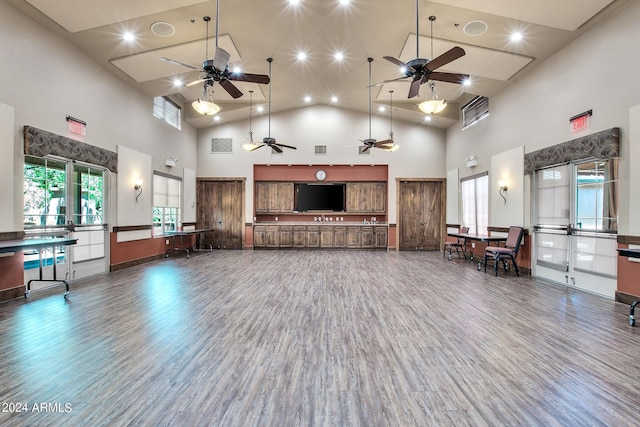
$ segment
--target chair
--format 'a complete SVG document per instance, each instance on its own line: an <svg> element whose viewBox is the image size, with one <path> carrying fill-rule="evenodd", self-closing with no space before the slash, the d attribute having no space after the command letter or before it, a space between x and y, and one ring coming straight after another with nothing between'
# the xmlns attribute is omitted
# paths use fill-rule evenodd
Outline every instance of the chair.
<svg viewBox="0 0 640 427"><path fill-rule="evenodd" d="M445 242L443 256L445 256L448 248L449 253L448 258L450 261L452 258L452 251L455 247L455 249L460 259L460 249L462 249L462 253L466 260L466 238L461 237L457 237L455 241ZM469 231L469 227L463 227L459 229L459 233L463 234L467 234Z"/></svg>
<svg viewBox="0 0 640 427"><path fill-rule="evenodd" d="M519 270L515 259L516 259L524 234L524 227L512 226L509 229L506 242L504 247L496 246L487 246L485 250L484 259L484 269L486 274L487 261L489 257L494 258L494 272L497 277L497 269L499 261L503 261L505 272L508 268L508 260L510 260L514 267L517 276L519 276Z"/></svg>

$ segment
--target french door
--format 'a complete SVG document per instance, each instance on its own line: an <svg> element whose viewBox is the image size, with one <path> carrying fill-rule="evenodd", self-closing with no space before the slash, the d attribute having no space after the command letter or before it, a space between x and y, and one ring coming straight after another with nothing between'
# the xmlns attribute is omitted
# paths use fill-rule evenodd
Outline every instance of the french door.
<svg viewBox="0 0 640 427"><path fill-rule="evenodd" d="M618 163L616 158L604 161L600 160L561 165L536 171L534 180L535 214L534 238L535 242L534 273L536 277L578 288L590 292L613 298L617 285L617 259L616 244L618 209Z"/></svg>

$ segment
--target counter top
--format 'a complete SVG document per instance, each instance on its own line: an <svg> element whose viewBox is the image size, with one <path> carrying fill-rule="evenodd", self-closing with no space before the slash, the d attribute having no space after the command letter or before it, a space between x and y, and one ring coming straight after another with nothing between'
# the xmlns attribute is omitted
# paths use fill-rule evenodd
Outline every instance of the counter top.
<svg viewBox="0 0 640 427"><path fill-rule="evenodd" d="M385 222L377 222L373 223L369 222L365 223L361 222L343 221L327 221L323 222L315 221L270 221L266 222L257 222L253 223L254 226L263 225L287 225L318 226L322 226L326 225L331 226L385 226L389 225Z"/></svg>

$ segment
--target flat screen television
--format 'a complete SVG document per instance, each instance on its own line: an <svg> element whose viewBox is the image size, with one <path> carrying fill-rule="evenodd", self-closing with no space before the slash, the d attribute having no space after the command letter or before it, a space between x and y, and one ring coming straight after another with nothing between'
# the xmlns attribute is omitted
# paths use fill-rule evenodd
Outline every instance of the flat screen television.
<svg viewBox="0 0 640 427"><path fill-rule="evenodd" d="M345 189L346 185L343 183L321 184L299 183L294 184L295 198L295 202L294 209L299 212L316 211L331 211L336 212L345 211Z"/></svg>

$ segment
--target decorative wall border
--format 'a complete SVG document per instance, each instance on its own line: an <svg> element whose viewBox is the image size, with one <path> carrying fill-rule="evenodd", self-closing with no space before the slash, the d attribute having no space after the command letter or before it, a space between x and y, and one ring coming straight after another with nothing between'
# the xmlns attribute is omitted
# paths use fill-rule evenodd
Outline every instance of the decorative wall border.
<svg viewBox="0 0 640 427"><path fill-rule="evenodd" d="M55 155L69 159L76 160L96 165L105 167L113 173L117 173L117 153L46 131L30 126L24 126L24 154L42 157L49 155Z"/></svg>
<svg viewBox="0 0 640 427"><path fill-rule="evenodd" d="M550 166L567 163L573 161L591 158L602 159L608 159L620 156L619 139L620 130L617 126L603 131L591 134L533 152L525 154L524 161L524 171L525 175L531 175L536 170Z"/></svg>

